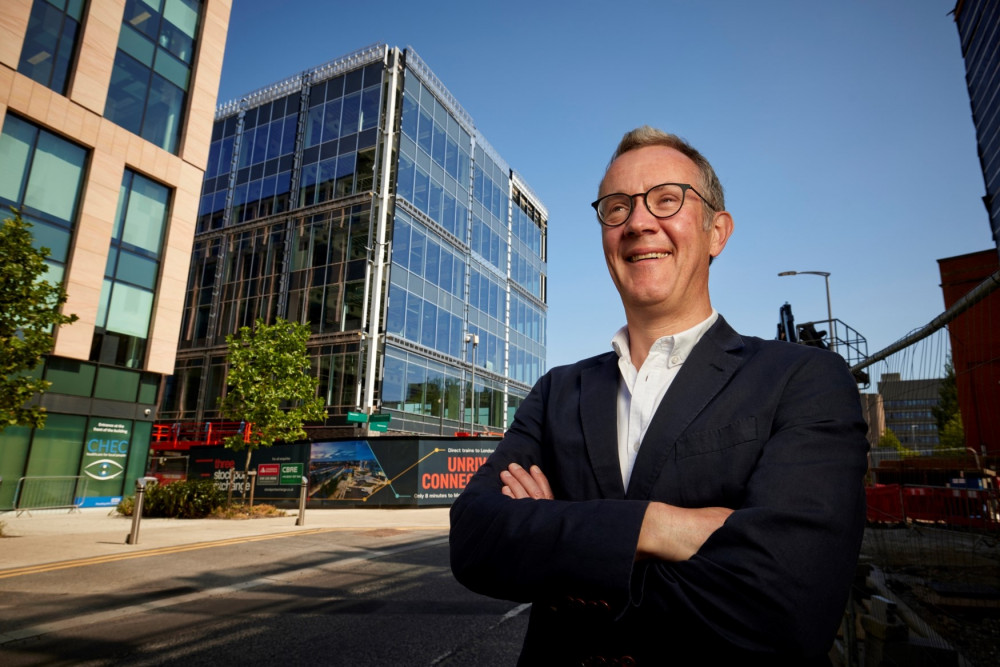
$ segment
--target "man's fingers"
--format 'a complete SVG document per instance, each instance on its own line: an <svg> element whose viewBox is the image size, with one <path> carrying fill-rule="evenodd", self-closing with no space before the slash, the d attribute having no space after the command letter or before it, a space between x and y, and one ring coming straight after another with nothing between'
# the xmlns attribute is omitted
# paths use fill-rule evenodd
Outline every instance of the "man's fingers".
<svg viewBox="0 0 1000 667"><path fill-rule="evenodd" d="M541 494L540 499L554 499L554 495L546 477L537 464L530 467L530 475L538 487Z"/></svg>
<svg viewBox="0 0 1000 667"><path fill-rule="evenodd" d="M505 486L501 490L506 495L515 499L526 498L530 497L527 490L526 491L520 482L511 472L505 470L500 473L501 480Z"/></svg>
<svg viewBox="0 0 1000 667"><path fill-rule="evenodd" d="M530 472L516 463L511 463L506 471L501 472L501 481L510 488L513 498L553 499L553 495L547 479L538 466L532 466Z"/></svg>

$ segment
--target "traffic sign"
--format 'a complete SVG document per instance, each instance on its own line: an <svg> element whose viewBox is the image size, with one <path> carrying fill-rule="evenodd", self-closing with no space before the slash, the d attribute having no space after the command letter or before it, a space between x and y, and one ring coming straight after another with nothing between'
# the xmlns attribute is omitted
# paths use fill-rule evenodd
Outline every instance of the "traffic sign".
<svg viewBox="0 0 1000 667"><path fill-rule="evenodd" d="M367 414L363 412L353 411L349 411L347 415L347 421L354 423L364 423L369 421L369 418Z"/></svg>
<svg viewBox="0 0 1000 667"><path fill-rule="evenodd" d="M369 429L374 432L387 432L388 425L391 419L391 414L387 413L377 413L369 416Z"/></svg>

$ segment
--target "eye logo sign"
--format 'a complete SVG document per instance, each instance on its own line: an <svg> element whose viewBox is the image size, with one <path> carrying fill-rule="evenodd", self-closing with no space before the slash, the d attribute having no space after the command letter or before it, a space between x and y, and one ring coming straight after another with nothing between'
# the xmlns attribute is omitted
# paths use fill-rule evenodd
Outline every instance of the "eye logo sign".
<svg viewBox="0 0 1000 667"><path fill-rule="evenodd" d="M106 480L113 479L121 475L125 468L119 463L111 459L99 459L91 463L84 467L83 472L90 477L97 480Z"/></svg>

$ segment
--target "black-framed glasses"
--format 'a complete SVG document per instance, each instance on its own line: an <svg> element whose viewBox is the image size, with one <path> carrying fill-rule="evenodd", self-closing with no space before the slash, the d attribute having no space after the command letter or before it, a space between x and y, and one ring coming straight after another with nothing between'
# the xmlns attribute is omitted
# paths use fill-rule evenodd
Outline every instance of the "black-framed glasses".
<svg viewBox="0 0 1000 667"><path fill-rule="evenodd" d="M684 203L687 191L692 190L710 209L715 210L714 206L690 184L676 183L663 183L653 187L646 192L633 194L615 193L606 195L591 204L597 212L598 220L605 226L614 227L622 225L629 219L634 207L634 199L641 196L648 211L655 217L662 219L671 217L680 211Z"/></svg>

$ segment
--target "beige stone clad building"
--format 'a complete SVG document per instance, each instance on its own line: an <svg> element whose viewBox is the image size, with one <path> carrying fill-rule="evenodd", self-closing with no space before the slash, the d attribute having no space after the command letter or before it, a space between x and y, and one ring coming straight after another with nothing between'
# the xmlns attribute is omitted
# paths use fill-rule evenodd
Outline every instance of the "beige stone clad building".
<svg viewBox="0 0 1000 667"><path fill-rule="evenodd" d="M69 296L65 309L80 319L58 331L54 351L40 371L54 384L42 400L50 415L45 429L6 428L0 435L0 510L32 503L22 478L50 478L48 494L64 480L72 503L88 505L112 504L143 474L163 375L173 373L194 231L211 133L232 0L3 0L0 11L0 207L15 206L30 223L38 245L50 248L50 275L63 279Z"/></svg>

